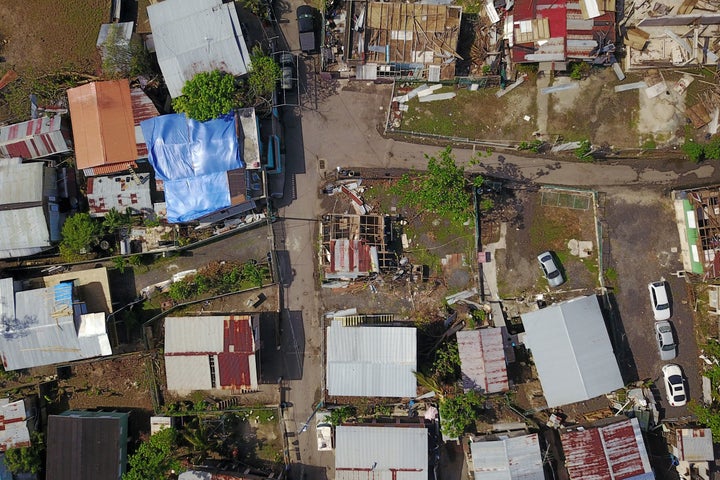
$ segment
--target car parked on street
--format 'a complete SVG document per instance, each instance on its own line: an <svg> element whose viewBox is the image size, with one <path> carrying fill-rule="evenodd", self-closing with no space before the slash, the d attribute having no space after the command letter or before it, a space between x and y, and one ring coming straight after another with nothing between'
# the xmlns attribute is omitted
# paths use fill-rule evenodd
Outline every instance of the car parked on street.
<svg viewBox="0 0 720 480"><path fill-rule="evenodd" d="M651 307L656 321L664 320L668 320L671 316L669 297L667 289L667 283L663 280L658 281L647 284L650 295Z"/></svg>
<svg viewBox="0 0 720 480"><path fill-rule="evenodd" d="M655 322L654 327L657 342L661 360L666 361L674 359L677 354L676 345L674 339L671 325L669 321L664 320Z"/></svg>
<svg viewBox="0 0 720 480"><path fill-rule="evenodd" d="M282 52L279 57L279 63L281 70L281 77L280 81L282 90L292 90L294 81L295 63L295 58L293 54L289 52Z"/></svg>
<svg viewBox="0 0 720 480"><path fill-rule="evenodd" d="M665 364L662 368L663 377L668 401L671 406L676 407L684 406L687 402L687 396L685 384L685 379L679 366L675 364Z"/></svg>
<svg viewBox="0 0 720 480"><path fill-rule="evenodd" d="M315 9L308 5L302 5L297 8L296 12L298 25L300 49L304 52L309 53L315 52L317 50L316 43L316 20Z"/></svg>
<svg viewBox="0 0 720 480"><path fill-rule="evenodd" d="M552 253L548 251L542 253L537 257L541 267L550 287L557 287L563 284L565 280Z"/></svg>

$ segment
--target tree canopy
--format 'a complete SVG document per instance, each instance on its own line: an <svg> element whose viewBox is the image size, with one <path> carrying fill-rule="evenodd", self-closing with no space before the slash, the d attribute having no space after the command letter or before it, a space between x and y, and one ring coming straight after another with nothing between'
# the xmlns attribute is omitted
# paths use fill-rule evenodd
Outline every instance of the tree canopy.
<svg viewBox="0 0 720 480"><path fill-rule="evenodd" d="M128 463L129 471L122 476L122 480L165 480L171 471L179 472L182 471L180 462L173 456L176 449L177 431L172 428L166 428L149 437L149 439L141 443L136 452L128 457Z"/></svg>
<svg viewBox="0 0 720 480"><path fill-rule="evenodd" d="M66 219L62 231L62 240L60 244L60 254L65 261L76 261L82 259L89 249L95 245L101 232L100 224L93 219L88 213L78 213Z"/></svg>
<svg viewBox="0 0 720 480"><path fill-rule="evenodd" d="M472 425L482 409L483 409L485 398L475 391L471 391L450 397L446 397L441 400L439 406L439 410L441 421L442 433L450 438L457 438L461 436L468 427Z"/></svg>
<svg viewBox="0 0 720 480"><path fill-rule="evenodd" d="M281 69L277 62L270 56L264 53L260 47L256 46L253 50L251 56L251 69L248 75L249 95L255 98L255 103L257 103L258 97L266 97L272 94L276 87L277 83L281 76Z"/></svg>
<svg viewBox="0 0 720 480"><path fill-rule="evenodd" d="M472 187L481 185L482 177L477 175L471 183L465 176L464 167L456 165L451 146L441 151L437 158L426 154L428 162L427 170L416 175L405 174L390 191L400 196L400 205L416 207L448 218L453 221L464 222L472 217Z"/></svg>
<svg viewBox="0 0 720 480"><path fill-rule="evenodd" d="M206 121L228 113L234 108L242 106L235 81L233 76L219 70L214 70L210 72L202 72L197 74L183 86L182 96L173 99L172 104L175 111L179 113L184 113L190 118L200 121Z"/></svg>

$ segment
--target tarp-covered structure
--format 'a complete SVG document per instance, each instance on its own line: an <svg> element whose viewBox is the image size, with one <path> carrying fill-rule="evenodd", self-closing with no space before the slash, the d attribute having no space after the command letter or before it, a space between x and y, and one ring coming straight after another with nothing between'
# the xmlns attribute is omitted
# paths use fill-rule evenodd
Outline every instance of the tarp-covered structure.
<svg viewBox="0 0 720 480"><path fill-rule="evenodd" d="M237 171L245 166L240 156L234 115L225 115L219 118L202 122L191 119L182 114L173 114L156 117L140 123L148 148L148 159L155 171L156 178L163 181L168 222L179 223L191 221L213 212L232 205L233 190L246 188L245 174ZM234 178L239 185L234 185Z"/></svg>

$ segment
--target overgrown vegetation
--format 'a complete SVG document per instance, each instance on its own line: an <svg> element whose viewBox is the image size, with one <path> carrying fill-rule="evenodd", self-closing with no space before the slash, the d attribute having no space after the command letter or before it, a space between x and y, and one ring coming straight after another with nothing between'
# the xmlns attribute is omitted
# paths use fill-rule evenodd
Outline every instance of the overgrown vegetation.
<svg viewBox="0 0 720 480"><path fill-rule="evenodd" d="M149 54L138 36L133 36L129 41L122 36L123 29L121 25L113 23L109 27L107 36L101 47L102 53L102 70L105 77L113 79L128 78L134 78L140 75L145 75L152 72L152 66Z"/></svg>
<svg viewBox="0 0 720 480"><path fill-rule="evenodd" d="M30 438L31 446L19 448L11 448L6 451L4 461L9 471L14 474L26 473L37 474L42 470L44 463L43 459L45 448L44 438L41 432L33 432Z"/></svg>
<svg viewBox="0 0 720 480"><path fill-rule="evenodd" d="M354 406L343 406L338 408L332 409L330 412L329 420L328 420L331 425L336 426L340 425L349 419L356 415L356 410Z"/></svg>
<svg viewBox="0 0 720 480"><path fill-rule="evenodd" d="M179 113L185 113L188 117L198 121L206 121L229 113L233 109L242 106L240 94L236 86L235 79L232 75L216 70L209 72L201 72L195 75L191 80L187 81L183 87L181 96L173 99L172 104L174 110Z"/></svg>
<svg viewBox="0 0 720 480"><path fill-rule="evenodd" d="M689 403L689 409L697 418L697 422L711 429L714 441L716 442L720 441L720 396L717 389L720 388L720 365L716 362L720 362L720 342L712 338L700 347L704 355L713 362L709 365L705 365L702 375L708 378L711 384L712 401L708 406L694 401Z"/></svg>
<svg viewBox="0 0 720 480"><path fill-rule="evenodd" d="M136 452L128 457L128 472L123 475L122 480L163 480L167 478L171 471L179 473L184 470L179 462L174 456L177 446L177 430L170 428L166 428L151 436L145 441L141 443Z"/></svg>
<svg viewBox="0 0 720 480"><path fill-rule="evenodd" d="M571 64L571 70L570 77L576 80L580 80L586 77L590 74L591 68L590 64L586 62L576 62Z"/></svg>
<svg viewBox="0 0 720 480"><path fill-rule="evenodd" d="M529 151L535 153L539 153L541 149L545 144L542 140L536 139L530 142L522 141L518 146L518 150L523 151Z"/></svg>
<svg viewBox="0 0 720 480"><path fill-rule="evenodd" d="M248 76L249 95L255 98L255 105L261 99L266 101L270 101L270 96L275 89L277 82L281 76L281 69L277 62L271 57L263 52L263 50L257 45L253 50L251 56L251 69Z"/></svg>
<svg viewBox="0 0 720 480"><path fill-rule="evenodd" d="M409 206L434 213L458 223L463 223L473 218L472 205L472 188L481 186L483 179L480 175L470 180L464 176L464 167L456 165L450 146L440 152L438 158L426 155L428 162L427 170L416 175L405 174L400 179L391 189L391 193L398 195L400 206Z"/></svg>
<svg viewBox="0 0 720 480"><path fill-rule="evenodd" d="M696 142L688 135L686 135L686 139L681 148L683 152L693 163L698 163L704 160L720 160L720 136L713 136L709 142L704 144Z"/></svg>
<svg viewBox="0 0 720 480"><path fill-rule="evenodd" d="M586 139L580 140L580 144L574 151L575 156L580 160L585 161L592 161L593 159L591 155L592 150L592 146L590 141Z"/></svg>
<svg viewBox="0 0 720 480"><path fill-rule="evenodd" d="M473 425L483 409L485 398L474 390L470 390L469 392L457 394L452 397L446 397L440 401L439 408L442 432L446 436L450 438L458 438L462 436L466 429Z"/></svg>
<svg viewBox="0 0 720 480"><path fill-rule="evenodd" d="M78 213L69 217L65 222L62 231L62 240L59 247L61 257L67 262L72 262L81 260L86 258L91 248L97 244L101 231L100 224L93 219L88 213Z"/></svg>
<svg viewBox="0 0 720 480"><path fill-rule="evenodd" d="M460 378L460 359L457 341L452 340L444 343L437 349L432 368L434 377L444 384L452 384Z"/></svg>
<svg viewBox="0 0 720 480"><path fill-rule="evenodd" d="M171 299L177 302L182 302L198 296L209 295L218 295L249 288L261 286L269 274L267 266L258 264L254 261L250 261L243 264L214 262L199 270L196 275L187 277L170 285L168 293Z"/></svg>

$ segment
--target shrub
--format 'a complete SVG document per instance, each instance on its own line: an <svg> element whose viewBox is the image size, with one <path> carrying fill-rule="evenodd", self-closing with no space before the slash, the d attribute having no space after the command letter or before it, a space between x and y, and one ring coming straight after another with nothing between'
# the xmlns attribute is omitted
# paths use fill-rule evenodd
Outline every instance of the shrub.
<svg viewBox="0 0 720 480"><path fill-rule="evenodd" d="M686 140L682 147L682 151L687 155L689 159L695 163L699 163L701 161L705 158L705 154L703 145L695 142L692 140Z"/></svg>

